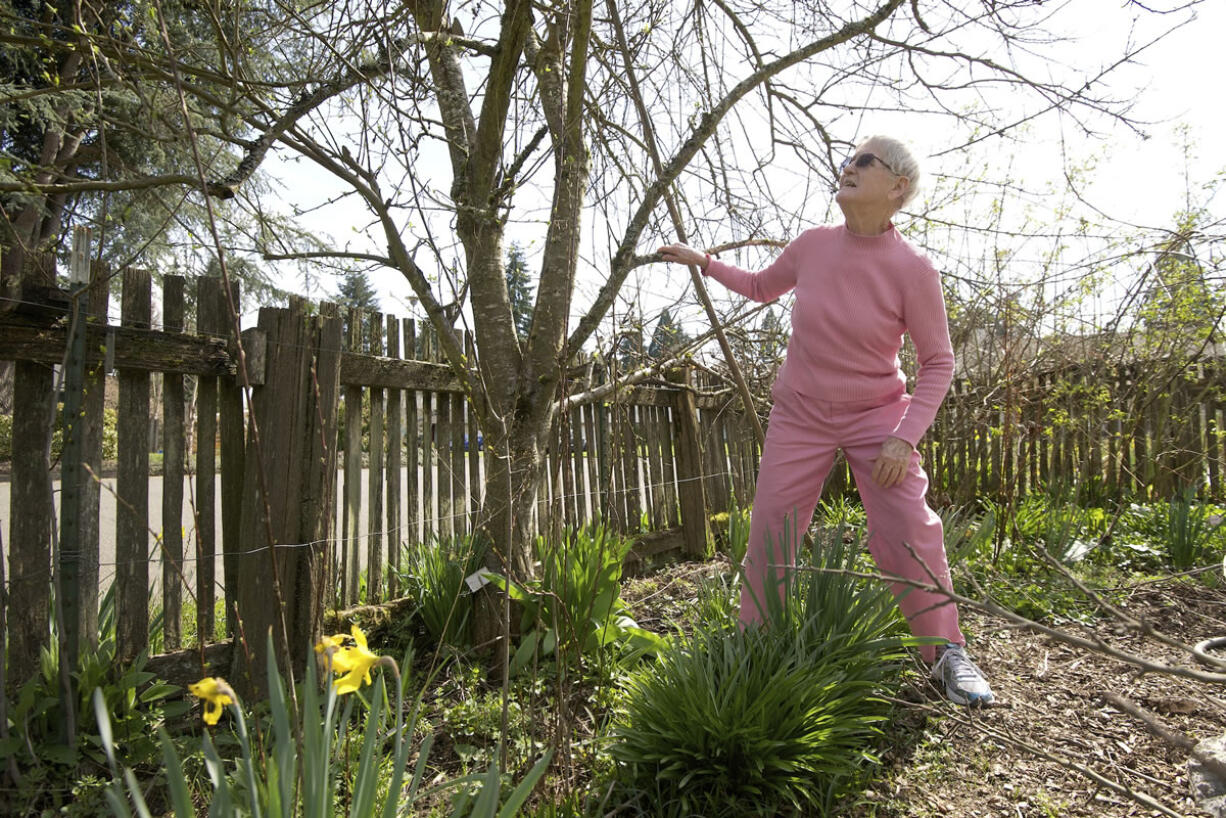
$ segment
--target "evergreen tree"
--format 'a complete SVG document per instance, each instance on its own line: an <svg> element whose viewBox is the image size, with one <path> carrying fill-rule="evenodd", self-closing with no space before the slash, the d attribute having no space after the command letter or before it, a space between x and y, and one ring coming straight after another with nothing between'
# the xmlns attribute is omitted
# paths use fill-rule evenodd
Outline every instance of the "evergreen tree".
<svg viewBox="0 0 1226 818"><path fill-rule="evenodd" d="M371 284L365 271L359 270L351 273L341 281L338 287L337 302L343 306L375 311L380 310L380 299Z"/></svg>
<svg viewBox="0 0 1226 818"><path fill-rule="evenodd" d="M241 149L252 144L249 118L266 104L255 94L235 91L226 69L245 76L261 76L276 86L281 71L300 73L280 49L267 46L287 31L274 23L281 13L263 0L238 0L218 6L173 2L163 11L134 0L106 0L86 6L10 0L0 6L0 157L0 292L16 296L32 253L65 252L72 225L85 224L95 228L95 256L112 263L163 268L180 247L207 243L209 217L198 197L179 192L196 187L196 157L200 158L207 179L224 178L241 159ZM210 186L218 221L225 224L235 208L233 188ZM179 70L192 81L185 83L186 121L172 74ZM249 201L267 188L257 177ZM188 124L196 135L198 151L192 152ZM255 289L269 284L261 277Z"/></svg>
<svg viewBox="0 0 1226 818"><path fill-rule="evenodd" d="M673 319L670 310L665 309L661 314L652 335L647 352L649 359L656 360L663 359L689 342L690 338Z"/></svg>
<svg viewBox="0 0 1226 818"><path fill-rule="evenodd" d="M530 330L533 316L533 295L531 291L526 257L522 246L516 242L511 242L505 267L505 274L509 298L513 315L514 324L521 339L526 339Z"/></svg>

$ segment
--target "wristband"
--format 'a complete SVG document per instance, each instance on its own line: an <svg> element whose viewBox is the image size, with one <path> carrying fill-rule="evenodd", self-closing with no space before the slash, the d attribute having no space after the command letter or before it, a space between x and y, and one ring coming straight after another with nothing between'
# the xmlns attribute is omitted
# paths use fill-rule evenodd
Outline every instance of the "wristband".
<svg viewBox="0 0 1226 818"><path fill-rule="evenodd" d="M701 268L701 271L705 274L711 262L712 258L710 253L706 253L704 263Z"/></svg>

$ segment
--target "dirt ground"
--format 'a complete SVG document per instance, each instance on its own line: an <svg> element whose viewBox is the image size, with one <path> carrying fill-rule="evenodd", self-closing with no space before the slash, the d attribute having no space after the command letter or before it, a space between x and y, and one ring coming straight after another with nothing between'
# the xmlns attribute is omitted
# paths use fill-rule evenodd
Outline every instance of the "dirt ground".
<svg viewBox="0 0 1226 818"><path fill-rule="evenodd" d="M1167 731L1198 740L1226 735L1226 699L1219 684L1142 671L1097 652L1074 646L981 612L963 610L963 623L973 657L991 680L998 701L992 708L972 712L946 702L918 669L907 677L895 716L886 730L880 774L846 814L853 818L919 816L985 817L1207 815L1196 807L1189 785L1188 752L1155 735L1139 718L1107 703L1105 696L1117 694ZM1176 579L1132 586L1123 596L1123 611L1160 633L1187 644L1226 634L1226 591L1194 581ZM685 619L701 577L728 568L717 563L681 563L641 580L629 580L624 594L644 627L660 630ZM1057 627L1084 638L1098 639L1116 649L1183 668L1206 671L1186 652L1128 628L1114 618L1097 617L1087 626L1064 622Z"/></svg>

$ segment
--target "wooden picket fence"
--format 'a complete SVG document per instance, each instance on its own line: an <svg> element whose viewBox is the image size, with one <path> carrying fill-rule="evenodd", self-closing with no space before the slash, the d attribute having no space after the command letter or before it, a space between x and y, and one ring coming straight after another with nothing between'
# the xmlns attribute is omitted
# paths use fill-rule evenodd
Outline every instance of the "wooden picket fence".
<svg viewBox="0 0 1226 818"><path fill-rule="evenodd" d="M296 301L287 309L262 309L259 327L244 331L242 363L221 279L162 277L162 328L153 329L151 275L141 270L123 270L121 323L107 324L107 271L96 267L89 302L83 415L86 474L81 483L79 633L96 639L100 581L113 570L120 659L130 659L150 646L150 612L161 612L161 649L195 648L235 634L240 619L247 635L282 627L290 640L320 614L315 606L343 607L399 595L399 561L404 548L470 533L480 507L486 452L469 408L427 325L400 318ZM655 540L652 549L705 547L707 515L752 498L759 449L730 392L700 373L679 376L688 384L637 386L560 414L548 451L546 479L532 514L540 531L556 531L598 519L622 531L673 530L677 535ZM12 488L6 593L0 600L0 624L6 625L10 680L30 675L49 636L53 559L50 534L53 509L43 457L53 396L52 368L65 357L65 322L34 304L0 318L0 359L16 361ZM112 489L101 451L105 382L112 370L118 377L118 457ZM161 431L162 462L160 524L151 523L149 438L155 420ZM589 361L566 389L575 394L618 378L618 373ZM114 491L115 531L101 531L102 494ZM161 380L161 406L150 404L150 383ZM100 542L114 541L114 558L100 559ZM187 606L195 608L188 637L182 627ZM685 532L682 522L702 518L701 531ZM194 287L195 320L187 310L189 285ZM243 382L252 389L251 413L244 404ZM276 541L275 559L262 546Z"/></svg>
<svg viewBox="0 0 1226 818"><path fill-rule="evenodd" d="M262 309L259 327L243 332L244 367L229 316L239 290L226 294L219 279L163 276L161 329L153 328L151 275L124 269L120 324L108 324L108 271L95 267L88 297L87 370L82 407L84 465L76 543L60 543L78 562L79 587L69 611L83 639L96 638L101 581L113 571L120 659L129 659L150 646L150 611L161 611L161 648L166 651L217 644L220 657L241 620L248 636L280 627L282 640L302 642L324 605L339 608L401 594L399 567L404 548L470 533L480 506L486 454L470 410L428 327L408 319L294 301L288 309ZM1013 496L1044 488L1074 489L1095 499L1150 499L1192 483L1210 497L1223 498L1226 369L1204 361L1169 377L1153 377L1156 367L1075 367L989 384L957 383L923 445L934 506ZM598 519L622 531L674 531L648 548L704 549L709 514L752 502L760 449L731 389L702 371L672 373L681 383L640 385L560 413L547 454L546 476L533 515L538 530L551 533ZM0 318L0 360L16 361L11 501L0 613L11 681L31 674L50 635L52 490L43 461L55 391L51 370L64 359L67 336L60 307L27 303ZM101 454L105 384L112 370L118 381L118 454L112 488ZM156 419L163 453L160 523L151 523L149 448ZM565 389L575 395L619 378L616 370L588 360ZM852 490L846 468L839 466L825 488L828 496ZM102 494L114 491L114 532L101 530ZM160 407L150 401L153 381L161 381ZM113 557L101 559L101 542L115 543ZM188 635L182 628L188 606L194 607ZM244 382L252 391L250 415L243 397Z"/></svg>
<svg viewBox="0 0 1226 818"><path fill-rule="evenodd" d="M1042 490L1075 496L1092 503L1161 500L1191 488L1205 499L1226 499L1226 399L1226 368L1214 360L1178 364L1165 360L1107 366L1086 362L990 384L958 381L921 446L930 476L935 503L967 503L980 498L1003 499Z"/></svg>

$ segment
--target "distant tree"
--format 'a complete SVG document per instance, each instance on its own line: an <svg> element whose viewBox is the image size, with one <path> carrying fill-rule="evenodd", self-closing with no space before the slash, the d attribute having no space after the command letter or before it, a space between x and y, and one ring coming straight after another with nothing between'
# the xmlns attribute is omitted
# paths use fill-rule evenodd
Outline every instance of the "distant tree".
<svg viewBox="0 0 1226 818"><path fill-rule="evenodd" d="M527 338L531 328L533 313L533 295L524 248L517 242L512 242L508 251L505 273L508 293L515 327L521 340Z"/></svg>
<svg viewBox="0 0 1226 818"><path fill-rule="evenodd" d="M644 365L644 354L643 319L633 312L620 318L614 344L616 360L619 368L624 372L636 370Z"/></svg>
<svg viewBox="0 0 1226 818"><path fill-rule="evenodd" d="M367 310L380 310L380 300L369 280L367 273L359 270L351 273L342 279L338 287L337 302L343 306Z"/></svg>
<svg viewBox="0 0 1226 818"><path fill-rule="evenodd" d="M1192 239L1203 227L1200 213L1179 214L1176 228L1169 239L1158 246L1148 273L1150 283L1139 312L1140 322L1145 331L1148 355L1200 355L1212 340L1225 311L1226 303L1217 285L1210 282Z"/></svg>
<svg viewBox="0 0 1226 818"><path fill-rule="evenodd" d="M226 275L233 281L240 282L240 313L253 305L282 303L289 297L290 292L277 284L267 267L249 255L240 254L227 251L224 255ZM211 256L206 265L204 275L212 277L221 277L223 268L216 256Z"/></svg>
<svg viewBox="0 0 1226 818"><path fill-rule="evenodd" d="M753 393L760 396L768 395L775 376L782 361L790 334L790 327L781 316L784 312L778 305L767 307L755 321L734 327L729 333L729 340L736 358Z"/></svg>
<svg viewBox="0 0 1226 818"><path fill-rule="evenodd" d="M666 357L689 342L690 338L672 317L671 311L666 308L662 313L653 332L651 340L648 346L647 355L650 360L659 360Z"/></svg>
<svg viewBox="0 0 1226 818"><path fill-rule="evenodd" d="M19 293L33 256L65 252L70 227L83 223L94 229L95 255L117 267L137 263L157 270L183 246L211 244L203 199L181 191L206 189L220 199L235 199L238 190L221 182L200 182L200 171L212 180L225 176L253 143L247 120L267 110L258 93L235 92L225 70L241 76L261 76L272 87L281 79L280 68L297 71L270 42L285 32L275 7L260 0L241 0L215 7L191 3L169 5L164 16L150 4L112 1L83 5L11 0L0 5L0 263L0 291L11 298ZM238 201L214 201L213 210L221 233L232 211L258 201L267 184L257 175ZM178 70L192 79L177 87L172 78ZM196 60L208 69L194 72L186 66ZM241 219L245 226L266 220ZM196 137L196 151L187 133Z"/></svg>

